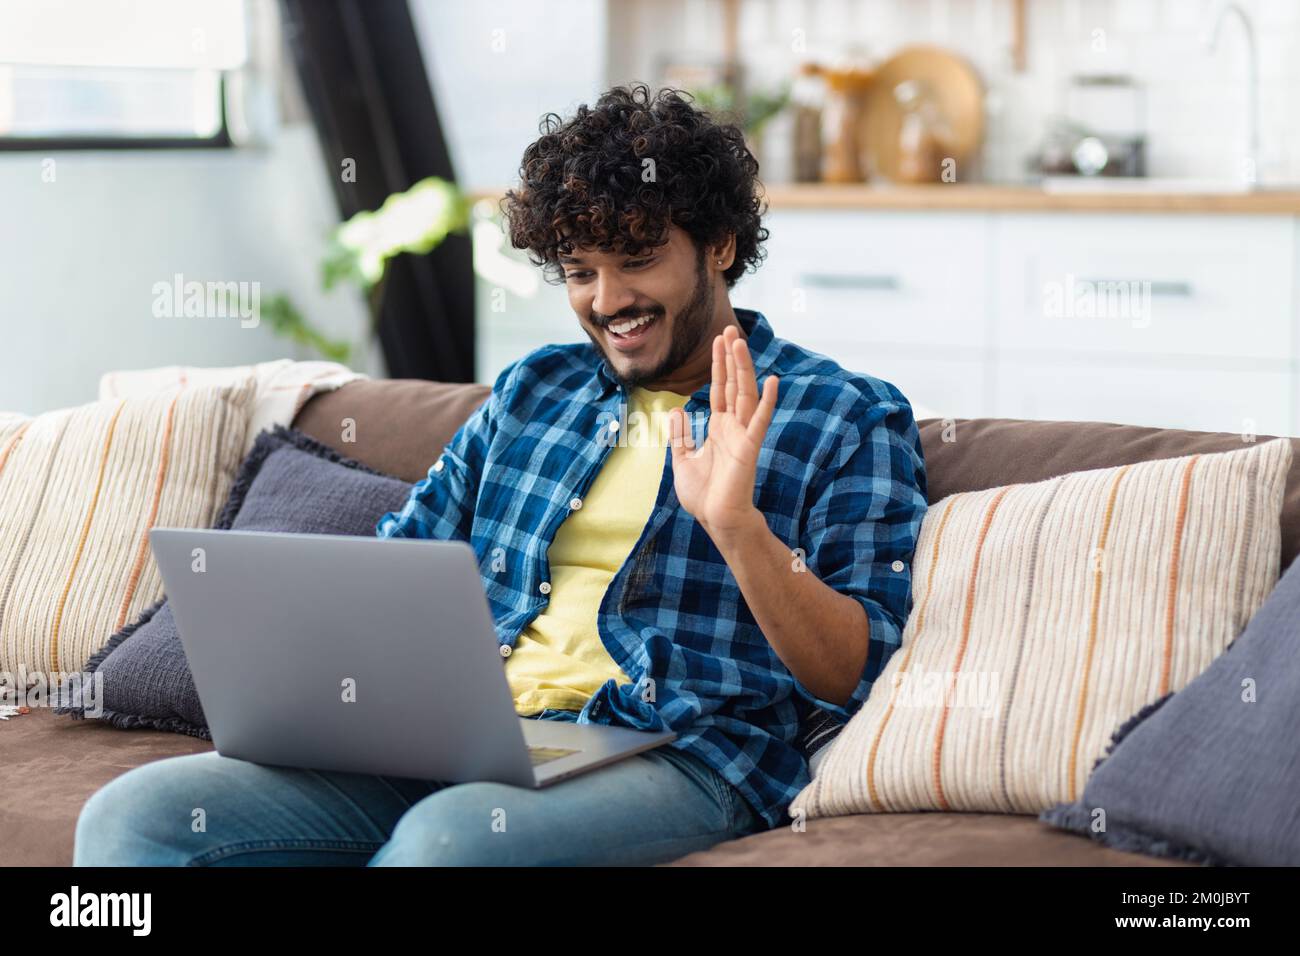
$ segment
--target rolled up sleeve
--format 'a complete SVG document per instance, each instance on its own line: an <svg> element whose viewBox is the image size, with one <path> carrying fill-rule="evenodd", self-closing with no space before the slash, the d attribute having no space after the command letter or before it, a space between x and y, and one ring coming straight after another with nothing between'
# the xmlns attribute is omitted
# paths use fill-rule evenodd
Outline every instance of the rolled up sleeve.
<svg viewBox="0 0 1300 956"><path fill-rule="evenodd" d="M823 470L824 477L811 492L800 541L808 569L824 583L862 604L869 627L867 660L846 706L820 698L795 678L797 694L814 706L846 720L860 708L892 653L900 646L902 631L911 607L911 563L927 506L925 467L919 434L910 405L901 398L867 403L845 418L843 439Z"/></svg>

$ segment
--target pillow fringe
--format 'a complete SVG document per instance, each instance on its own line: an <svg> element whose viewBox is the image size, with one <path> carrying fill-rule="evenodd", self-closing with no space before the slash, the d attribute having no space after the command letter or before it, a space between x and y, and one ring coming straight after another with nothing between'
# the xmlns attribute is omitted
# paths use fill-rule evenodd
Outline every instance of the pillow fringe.
<svg viewBox="0 0 1300 956"><path fill-rule="evenodd" d="M273 452L288 445L338 465L381 477L397 478L371 468L360 461L344 456L331 447L299 431L277 423L271 428L265 429L258 435L233 484L225 505L214 527L219 530L229 530L242 507L244 500L265 460Z"/></svg>
<svg viewBox="0 0 1300 956"><path fill-rule="evenodd" d="M1236 864L1215 854L1150 834L1128 825L1096 832L1091 827L1091 815L1087 809L1076 803L1062 803L1044 810L1037 818L1043 823L1082 835L1111 849L1151 856L1175 859L1208 866L1236 866Z"/></svg>
<svg viewBox="0 0 1300 956"><path fill-rule="evenodd" d="M88 659L83 668L84 673L93 674L108 656L115 649L138 629L146 624L166 603L165 595L160 600L143 611L135 621L125 626L110 638L103 647ZM81 701L81 688L74 688L73 699L79 702L53 709L54 714L70 716L75 719L85 719L84 705Z"/></svg>
<svg viewBox="0 0 1300 956"><path fill-rule="evenodd" d="M1115 750L1122 741L1142 723L1156 712L1173 696L1174 692L1170 691L1160 698L1146 705L1122 723L1112 734L1110 741L1102 755L1094 763L1091 772L1095 772Z"/></svg>
<svg viewBox="0 0 1300 956"><path fill-rule="evenodd" d="M99 719L118 729L151 729L178 733L210 741L211 734L209 729L194 724L180 717L151 717L105 710L101 718L83 718L87 719Z"/></svg>
<svg viewBox="0 0 1300 956"><path fill-rule="evenodd" d="M1129 825L1101 831L1093 831L1091 813L1079 803L1060 803L1042 811L1038 818L1043 823L1085 836L1112 849L1152 856L1172 858L1194 863L1213 866L1231 866L1236 865L1209 852L1150 834ZM1109 758L1123 740L1174 696L1172 691L1146 705L1120 725L1113 734L1103 756L1093 765L1093 773Z"/></svg>

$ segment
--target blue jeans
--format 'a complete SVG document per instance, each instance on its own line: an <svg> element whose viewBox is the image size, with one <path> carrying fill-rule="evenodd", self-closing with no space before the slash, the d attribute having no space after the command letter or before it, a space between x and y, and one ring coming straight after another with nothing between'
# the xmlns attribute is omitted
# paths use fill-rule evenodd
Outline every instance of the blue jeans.
<svg viewBox="0 0 1300 956"><path fill-rule="evenodd" d="M666 745L538 790L490 782L454 784L375 775L274 767L221 756L214 751L163 759L132 769L95 792L82 808L76 827L74 865L304 866L551 865L647 865L671 860L764 827L737 790L699 758Z"/></svg>

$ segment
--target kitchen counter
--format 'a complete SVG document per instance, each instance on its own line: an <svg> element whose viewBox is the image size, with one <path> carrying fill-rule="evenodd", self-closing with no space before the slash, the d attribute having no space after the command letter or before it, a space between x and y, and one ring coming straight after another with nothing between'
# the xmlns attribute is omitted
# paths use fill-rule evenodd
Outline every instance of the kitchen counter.
<svg viewBox="0 0 1300 956"><path fill-rule="evenodd" d="M1258 190L1251 192L1196 192L1148 191L1126 188L1109 191L1097 187L1076 191L1052 191L1034 185L955 184L887 185L770 184L765 191L771 209L995 211L1205 213L1274 215L1300 215L1300 188ZM471 192L471 200L487 199L495 203L505 191L501 189Z"/></svg>
<svg viewBox="0 0 1300 956"><path fill-rule="evenodd" d="M773 184L767 187L767 196L771 209L991 210L996 211L1090 211L1218 213L1281 215L1300 214L1300 189L1193 193L1144 191L1128 188L1111 191L1097 188L1075 191L1050 191L1037 186L960 184L882 185Z"/></svg>

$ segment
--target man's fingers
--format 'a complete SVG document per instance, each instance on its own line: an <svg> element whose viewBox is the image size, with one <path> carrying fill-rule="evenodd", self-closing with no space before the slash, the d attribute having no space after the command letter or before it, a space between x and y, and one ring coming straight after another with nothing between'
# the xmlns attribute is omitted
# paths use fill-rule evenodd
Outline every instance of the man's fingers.
<svg viewBox="0 0 1300 956"><path fill-rule="evenodd" d="M679 447L689 451L695 447L694 439L688 426L688 420L685 411L680 408L674 408L669 411L669 443L675 454Z"/></svg>
<svg viewBox="0 0 1300 956"><path fill-rule="evenodd" d="M686 452L682 438L683 429L681 419L676 408L669 411L669 445L673 462L677 463Z"/></svg>
<svg viewBox="0 0 1300 956"><path fill-rule="evenodd" d="M725 390L727 378L726 373L725 344L723 335L719 335L714 338L712 356L712 378L710 394L710 411L717 414L726 410Z"/></svg>
<svg viewBox="0 0 1300 956"><path fill-rule="evenodd" d="M734 326L728 326L724 331L725 355L727 380L725 392L726 400L726 411L735 413L736 408L736 399L737 389L736 385L737 375L733 345L736 335Z"/></svg>
<svg viewBox="0 0 1300 956"><path fill-rule="evenodd" d="M747 433L751 439L761 444L771 421L777 401L778 393L778 377L771 374L764 382L761 400L755 413L747 425Z"/></svg>
<svg viewBox="0 0 1300 956"><path fill-rule="evenodd" d="M736 387L736 414L741 424L747 426L759 400L755 375L747 344L738 338L731 342L731 352L735 369Z"/></svg>

